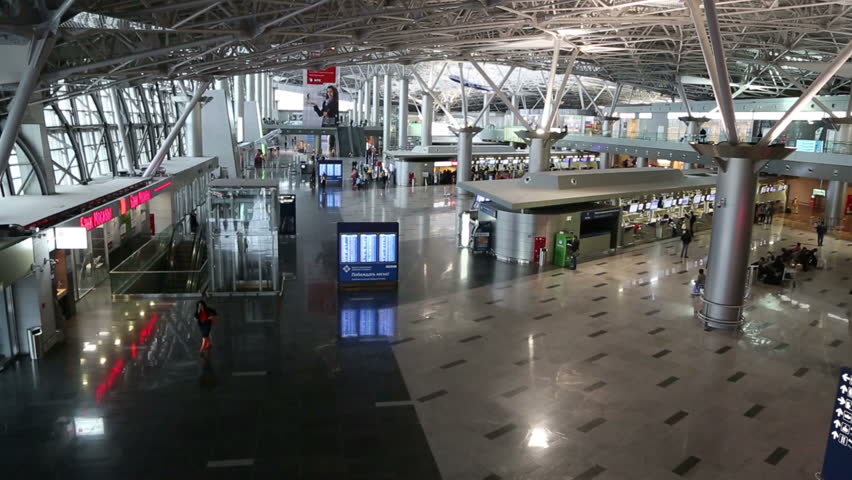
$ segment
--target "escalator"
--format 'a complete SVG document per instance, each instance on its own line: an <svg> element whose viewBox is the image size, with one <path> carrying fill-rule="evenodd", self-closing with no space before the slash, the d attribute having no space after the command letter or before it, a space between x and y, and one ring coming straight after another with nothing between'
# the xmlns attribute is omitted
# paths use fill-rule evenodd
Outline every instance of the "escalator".
<svg viewBox="0 0 852 480"><path fill-rule="evenodd" d="M337 152L339 157L360 157L364 155L364 151L366 140L364 133L363 128L359 127L344 127L342 126L337 128Z"/></svg>

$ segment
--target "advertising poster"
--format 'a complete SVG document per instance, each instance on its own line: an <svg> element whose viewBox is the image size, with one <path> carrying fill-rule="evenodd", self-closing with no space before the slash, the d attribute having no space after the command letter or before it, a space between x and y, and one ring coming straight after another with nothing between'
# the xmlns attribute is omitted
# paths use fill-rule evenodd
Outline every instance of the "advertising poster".
<svg viewBox="0 0 852 480"><path fill-rule="evenodd" d="M336 67L331 67L321 70L304 70L304 83L303 126L308 127L335 126L339 112L338 72Z"/></svg>

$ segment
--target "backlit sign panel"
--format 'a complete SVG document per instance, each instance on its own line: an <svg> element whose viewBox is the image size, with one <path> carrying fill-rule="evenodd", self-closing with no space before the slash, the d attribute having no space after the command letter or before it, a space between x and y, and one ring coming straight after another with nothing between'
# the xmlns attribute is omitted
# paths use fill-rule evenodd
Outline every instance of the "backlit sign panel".
<svg viewBox="0 0 852 480"><path fill-rule="evenodd" d="M88 216L84 216L80 218L80 225L87 230L92 230L104 224L115 217L112 207L108 207L94 212Z"/></svg>

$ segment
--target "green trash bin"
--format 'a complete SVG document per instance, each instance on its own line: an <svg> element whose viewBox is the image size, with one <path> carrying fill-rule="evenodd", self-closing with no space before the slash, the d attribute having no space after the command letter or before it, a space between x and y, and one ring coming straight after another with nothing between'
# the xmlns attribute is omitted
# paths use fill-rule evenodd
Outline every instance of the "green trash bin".
<svg viewBox="0 0 852 480"><path fill-rule="evenodd" d="M553 264L560 267L567 267L570 260L569 249L569 235L564 232L560 231L555 236L553 260Z"/></svg>

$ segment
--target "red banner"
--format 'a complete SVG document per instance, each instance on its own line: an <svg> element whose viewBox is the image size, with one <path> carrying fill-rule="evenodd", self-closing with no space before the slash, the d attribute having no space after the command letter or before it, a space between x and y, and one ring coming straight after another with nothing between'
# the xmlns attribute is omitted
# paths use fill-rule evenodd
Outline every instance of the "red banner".
<svg viewBox="0 0 852 480"><path fill-rule="evenodd" d="M323 70L307 70L307 75L306 80L308 85L315 85L336 84L337 76L336 67L330 67Z"/></svg>

